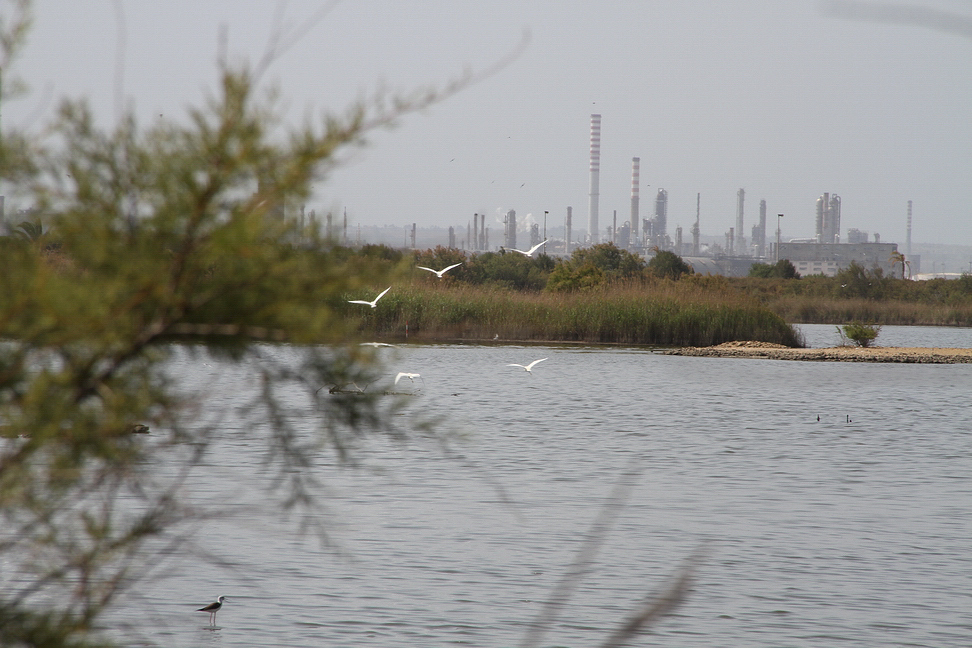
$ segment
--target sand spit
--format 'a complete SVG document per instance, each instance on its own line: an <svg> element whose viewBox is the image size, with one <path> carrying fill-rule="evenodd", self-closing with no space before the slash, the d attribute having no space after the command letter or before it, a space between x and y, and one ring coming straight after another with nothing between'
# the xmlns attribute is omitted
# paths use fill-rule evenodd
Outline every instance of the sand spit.
<svg viewBox="0 0 972 648"><path fill-rule="evenodd" d="M778 344L749 341L733 341L710 347L687 347L666 351L670 355L720 357L758 358L784 360L858 362L925 363L940 364L963 363L972 363L972 348L934 348L880 347L864 348L847 346L803 349L786 347Z"/></svg>

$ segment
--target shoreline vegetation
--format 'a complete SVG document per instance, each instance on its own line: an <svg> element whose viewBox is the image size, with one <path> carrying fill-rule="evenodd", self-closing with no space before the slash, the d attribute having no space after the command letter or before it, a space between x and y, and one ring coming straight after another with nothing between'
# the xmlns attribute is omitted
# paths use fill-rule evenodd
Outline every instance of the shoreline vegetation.
<svg viewBox="0 0 972 648"><path fill-rule="evenodd" d="M738 339L757 339L786 346L804 346L798 333L780 317L754 301L743 297L729 299L703 291L685 290L673 282L652 286L617 286L601 290L570 293L526 293L493 288L406 285L390 291L378 308L361 313L361 334L379 338L427 341L456 340L540 342L644 345L665 347L714 345Z"/></svg>
<svg viewBox="0 0 972 648"><path fill-rule="evenodd" d="M799 277L786 262L765 268L778 274L734 278L697 274L675 254L658 250L649 261L608 243L580 249L567 259L500 251L473 253L442 247L422 251L397 249L382 245L346 247L318 238L312 245L293 247L289 254L310 268L335 263L349 276L366 276L377 282L373 294L361 283L345 299L373 298L383 287L393 286L375 309L344 303L340 309L346 324L362 339L404 341L492 341L540 343L706 347L741 341L779 344L793 349L807 346L792 324L844 324L972 326L972 274L953 280L912 281L853 265L833 277ZM65 281L84 284L86 275L46 232L41 249L45 264ZM221 326L219 309L200 309L190 324ZM219 281L225 264L216 262L201 282ZM449 268L440 275L433 269Z"/></svg>
<svg viewBox="0 0 972 648"><path fill-rule="evenodd" d="M506 251L467 254L451 248L405 251L369 244L348 253L384 267L394 286L376 310L350 313L360 317L359 334L380 339L432 341L481 341L618 344L666 347L709 347L729 342L752 341L801 348L807 345L791 324L837 324L972 326L972 275L956 280L911 281L853 264L835 277L813 276L801 278L787 261L768 268L769 273L737 278L696 274L678 255L658 250L649 261L608 243L577 250L569 259L557 259L541 254L533 257ZM426 269L451 268L440 276Z"/></svg>

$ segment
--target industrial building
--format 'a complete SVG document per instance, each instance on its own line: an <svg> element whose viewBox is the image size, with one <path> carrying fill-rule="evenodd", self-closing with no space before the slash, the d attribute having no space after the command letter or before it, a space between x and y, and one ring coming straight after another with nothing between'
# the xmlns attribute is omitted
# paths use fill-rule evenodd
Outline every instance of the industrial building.
<svg viewBox="0 0 972 648"><path fill-rule="evenodd" d="M879 268L887 275L895 271L892 265L892 256L897 250L897 244L872 242L866 243L820 243L784 242L780 244L779 258L789 260L801 276L820 274L827 276L835 276L838 272L854 263L869 271Z"/></svg>

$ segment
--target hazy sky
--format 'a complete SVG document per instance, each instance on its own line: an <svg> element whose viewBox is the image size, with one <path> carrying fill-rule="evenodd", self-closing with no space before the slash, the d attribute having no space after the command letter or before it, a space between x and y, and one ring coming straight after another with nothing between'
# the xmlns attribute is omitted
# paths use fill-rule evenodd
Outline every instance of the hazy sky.
<svg viewBox="0 0 972 648"><path fill-rule="evenodd" d="M757 221L759 200L767 200L771 232L782 212L784 238L813 235L815 199L825 191L842 196L842 238L850 227L881 234L882 241L904 243L908 199L914 202L913 241L972 244L972 1L919 1L913 23L842 18L815 0L664 1L494 0L347 0L338 3L271 67L266 79L279 85L292 121L325 111L337 112L381 88L404 91L447 82L467 69L485 69L516 49L527 29L530 37L523 52L506 68L440 104L377 133L320 187L307 209L347 211L351 223L431 226L466 225L474 212L487 213L495 224L507 209L516 209L520 223L549 211L548 224L562 224L567 205L573 207L575 227L587 227L590 114L602 114L600 224L606 227L617 209L619 225L629 217L631 157L641 157L641 215L648 216L658 187L669 191L669 233L682 224L687 239L701 192L701 233L719 237L735 225L736 190L746 189L745 236ZM30 95L3 105L3 126L39 127L61 96L86 96L106 126L119 114L120 97L146 123L160 114L180 119L214 87L220 25L226 27L229 60L260 60L275 29L294 30L331 3L308 0L281 2L249 0L86 1L38 0L29 47L13 69L32 86ZM924 25L936 12L955 14L935 29ZM864 7L902 7L876 1Z"/></svg>

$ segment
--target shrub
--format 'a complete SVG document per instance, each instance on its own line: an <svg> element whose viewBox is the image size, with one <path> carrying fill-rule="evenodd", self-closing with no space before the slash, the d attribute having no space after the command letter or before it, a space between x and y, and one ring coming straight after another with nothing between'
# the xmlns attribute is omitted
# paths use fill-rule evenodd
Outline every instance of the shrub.
<svg viewBox="0 0 972 648"><path fill-rule="evenodd" d="M876 325L854 322L843 326L843 336L857 344L858 346L866 348L876 339L880 331L881 327Z"/></svg>
<svg viewBox="0 0 972 648"><path fill-rule="evenodd" d="M797 279L801 277L797 272L791 261L787 259L781 259L775 264L755 263L750 267L748 277L767 278L772 278Z"/></svg>
<svg viewBox="0 0 972 648"><path fill-rule="evenodd" d="M672 252L663 250L657 252L655 256L648 262L647 267L648 273L655 277L676 280L684 274L691 275L694 271L692 267L688 264L679 256Z"/></svg>

